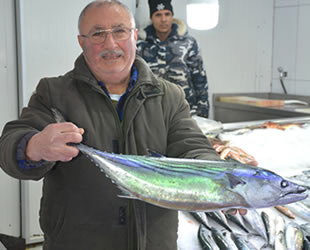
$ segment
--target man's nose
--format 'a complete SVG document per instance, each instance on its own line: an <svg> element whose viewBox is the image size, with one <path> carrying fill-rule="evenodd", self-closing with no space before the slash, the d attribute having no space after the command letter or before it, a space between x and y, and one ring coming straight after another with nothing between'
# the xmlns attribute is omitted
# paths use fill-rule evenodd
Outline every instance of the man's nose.
<svg viewBox="0 0 310 250"><path fill-rule="evenodd" d="M111 32L109 32L108 34L107 32L104 43L105 47L114 47L116 43L115 39L113 37Z"/></svg>
<svg viewBox="0 0 310 250"><path fill-rule="evenodd" d="M165 22L167 19L167 17L166 16L162 16L161 19L161 21Z"/></svg>

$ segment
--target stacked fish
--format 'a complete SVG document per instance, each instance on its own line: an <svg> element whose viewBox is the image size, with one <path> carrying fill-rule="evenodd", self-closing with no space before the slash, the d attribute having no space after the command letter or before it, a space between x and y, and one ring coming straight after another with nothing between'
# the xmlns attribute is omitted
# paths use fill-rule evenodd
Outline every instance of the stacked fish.
<svg viewBox="0 0 310 250"><path fill-rule="evenodd" d="M287 221L280 215L269 209L260 212L255 209L250 209L245 216L233 215L227 213L219 212L195 213L195 215L191 214L200 224L198 232L198 237L202 250L218 250L233 250L244 249L253 250L260 249L305 250L310 249L310 223L307 223L299 225L296 223L291 221ZM210 224L209 219L213 220Z"/></svg>

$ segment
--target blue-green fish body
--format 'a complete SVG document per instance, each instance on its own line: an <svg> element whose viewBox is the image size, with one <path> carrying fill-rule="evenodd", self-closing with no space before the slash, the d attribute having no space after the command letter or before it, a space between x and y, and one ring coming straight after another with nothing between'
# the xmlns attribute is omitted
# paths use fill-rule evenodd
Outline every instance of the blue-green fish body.
<svg viewBox="0 0 310 250"><path fill-rule="evenodd" d="M294 202L307 198L304 194L304 188L286 180L279 176L269 171L259 168L235 162L214 161L161 157L157 157L113 154L100 151L79 143L77 146L81 152L85 154L122 190L129 196L161 207L186 211L212 211L221 209L238 208L261 208Z"/></svg>

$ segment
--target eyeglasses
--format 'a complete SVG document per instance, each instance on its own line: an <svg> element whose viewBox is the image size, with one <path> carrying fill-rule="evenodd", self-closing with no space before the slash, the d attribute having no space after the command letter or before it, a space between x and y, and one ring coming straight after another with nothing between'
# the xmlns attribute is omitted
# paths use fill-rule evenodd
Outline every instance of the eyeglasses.
<svg viewBox="0 0 310 250"><path fill-rule="evenodd" d="M106 39L109 33L111 33L114 40L119 41L121 41L129 39L132 30L134 30L134 28L121 27L117 27L117 28L97 30L86 35L81 34L81 36L89 39L91 43L95 44L99 44L103 43Z"/></svg>

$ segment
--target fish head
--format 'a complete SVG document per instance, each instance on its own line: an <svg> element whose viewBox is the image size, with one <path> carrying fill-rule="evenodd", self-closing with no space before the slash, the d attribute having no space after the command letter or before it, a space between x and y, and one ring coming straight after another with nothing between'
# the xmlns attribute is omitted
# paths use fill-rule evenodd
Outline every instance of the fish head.
<svg viewBox="0 0 310 250"><path fill-rule="evenodd" d="M307 198L306 189L302 186L285 179L282 177L271 171L260 168L245 168L237 170L238 177L242 179L245 184L237 186L238 190L249 204L249 207L258 208L262 208L271 207L279 205L283 205L299 201Z"/></svg>

